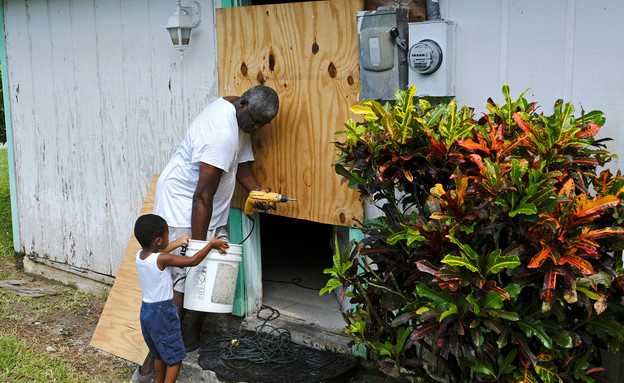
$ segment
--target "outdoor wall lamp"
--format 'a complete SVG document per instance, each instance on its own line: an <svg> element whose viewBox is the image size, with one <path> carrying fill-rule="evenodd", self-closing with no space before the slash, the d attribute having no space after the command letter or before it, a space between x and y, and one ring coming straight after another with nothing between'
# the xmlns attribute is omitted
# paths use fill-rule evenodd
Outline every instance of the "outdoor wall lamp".
<svg viewBox="0 0 624 383"><path fill-rule="evenodd" d="M182 56L184 49L189 45L191 36L191 31L200 24L200 4L196 1L191 1L189 6L181 6L181 0L176 0L176 11L169 17L167 25L165 27L169 32L174 48L178 49Z"/></svg>

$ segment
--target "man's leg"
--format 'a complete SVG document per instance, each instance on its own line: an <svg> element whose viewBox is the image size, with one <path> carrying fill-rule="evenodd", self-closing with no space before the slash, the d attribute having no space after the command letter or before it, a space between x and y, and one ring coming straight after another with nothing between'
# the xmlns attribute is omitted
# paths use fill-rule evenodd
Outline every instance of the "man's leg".
<svg viewBox="0 0 624 383"><path fill-rule="evenodd" d="M193 311L192 312L187 320L186 328L183 334L183 338L184 344L188 352L193 351L199 347L200 343L200 336L201 330L203 326L204 321L207 315L205 312Z"/></svg>
<svg viewBox="0 0 624 383"><path fill-rule="evenodd" d="M143 363L140 367L139 370L139 374L145 376L149 375L154 369L155 367L155 360L151 353L148 352L148 353Z"/></svg>
<svg viewBox="0 0 624 383"><path fill-rule="evenodd" d="M187 318L187 323L185 331L183 333L183 338L184 344L189 352L195 349L200 345L200 335L207 313L198 311L193 311L189 318ZM222 226L213 230L209 230L207 234L206 240L209 241L214 238L217 238L227 242L229 241L228 226Z"/></svg>

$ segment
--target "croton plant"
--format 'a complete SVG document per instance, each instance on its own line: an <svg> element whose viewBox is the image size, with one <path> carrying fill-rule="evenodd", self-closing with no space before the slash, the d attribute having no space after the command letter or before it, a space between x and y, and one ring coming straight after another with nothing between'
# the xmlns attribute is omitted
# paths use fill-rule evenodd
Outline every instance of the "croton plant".
<svg viewBox="0 0 624 383"><path fill-rule="evenodd" d="M593 111L575 116L572 104L555 101L553 115L547 116L521 95L513 102L507 84L502 88L505 104L499 105L489 98L486 114L477 119L469 107L458 108L455 101L434 105L424 99L414 100L415 88L396 92L393 104L367 101L350 109L364 118L347 121L345 130L338 132L344 141L336 142L339 158L334 164L336 172L367 201L380 208L379 217L362 222L364 240L336 250L333 267L324 271L333 276L321 293L342 287L353 308L344 313L349 335L380 361L382 369L393 374L410 375L423 381L464 382L584 382L607 381L600 350L618 350L624 339L624 288L621 256L624 245L624 178L602 167L612 158L602 140L594 138L605 121L602 111Z"/></svg>

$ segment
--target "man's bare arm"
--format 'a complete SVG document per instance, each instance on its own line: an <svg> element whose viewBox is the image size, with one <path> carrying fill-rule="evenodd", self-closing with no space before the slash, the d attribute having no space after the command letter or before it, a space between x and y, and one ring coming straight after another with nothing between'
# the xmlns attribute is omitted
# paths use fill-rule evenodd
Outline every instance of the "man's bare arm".
<svg viewBox="0 0 624 383"><path fill-rule="evenodd" d="M199 177L198 183L193 198L191 224L191 234L193 239L200 240L205 240L212 216L213 201L218 187L223 170L202 162L200 162Z"/></svg>

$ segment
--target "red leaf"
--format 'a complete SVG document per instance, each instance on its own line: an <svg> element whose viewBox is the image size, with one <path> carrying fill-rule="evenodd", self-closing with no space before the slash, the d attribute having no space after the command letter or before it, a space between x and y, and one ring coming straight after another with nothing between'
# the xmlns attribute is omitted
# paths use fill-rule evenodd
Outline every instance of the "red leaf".
<svg viewBox="0 0 624 383"><path fill-rule="evenodd" d="M460 286L459 282L454 280L449 280L451 281L447 281L441 282L439 284L440 288L444 289L448 289L451 291L456 291L458 290Z"/></svg>
<svg viewBox="0 0 624 383"><path fill-rule="evenodd" d="M531 260L527 266L529 268L537 268L541 266L547 258L551 257L552 259L552 249L550 248L543 248L538 254L531 258Z"/></svg>
<svg viewBox="0 0 624 383"><path fill-rule="evenodd" d="M608 227L603 229L597 230L593 230L589 232L588 233L588 237L589 236L593 239L600 239L605 238L616 235L624 235L624 228L620 227Z"/></svg>
<svg viewBox="0 0 624 383"><path fill-rule="evenodd" d="M440 354L444 359L448 360L449 354L457 355L459 347L459 343L456 336L451 336L447 339L439 339L437 344L441 347Z"/></svg>
<svg viewBox="0 0 624 383"><path fill-rule="evenodd" d="M602 198L593 200L585 204L584 205L582 211L578 213L578 216L583 217L594 213L598 211L614 207L620 202L620 199L612 195L608 195Z"/></svg>
<svg viewBox="0 0 624 383"><path fill-rule="evenodd" d="M416 317L420 317L420 315L415 312L406 315L404 314L396 318L391 322L391 326L396 326L403 323L407 322L412 319Z"/></svg>
<svg viewBox="0 0 624 383"><path fill-rule="evenodd" d="M601 126L596 124L592 122L588 122L575 136L575 138L585 138L594 137L598 133L601 128Z"/></svg>
<svg viewBox="0 0 624 383"><path fill-rule="evenodd" d="M379 370L388 375L394 370L394 366L393 364L386 361L384 361L380 363L380 367Z"/></svg>
<svg viewBox="0 0 624 383"><path fill-rule="evenodd" d="M442 267L438 272L436 275L439 279L446 281L451 280L460 280L463 278L463 274L458 270L453 269L446 267Z"/></svg>
<svg viewBox="0 0 624 383"><path fill-rule="evenodd" d="M502 329L495 323L491 320L487 320L483 322L487 325L487 326L493 330L498 334L500 334L502 333Z"/></svg>
<svg viewBox="0 0 624 383"><path fill-rule="evenodd" d="M566 196L570 198L573 196L574 189L575 185L573 179L569 179L563 186L560 190L558 194L560 196Z"/></svg>
<svg viewBox="0 0 624 383"><path fill-rule="evenodd" d="M545 273L543 286L542 299L546 302L550 302L554 298L556 285L556 278L557 274L552 268L546 273Z"/></svg>
<svg viewBox="0 0 624 383"><path fill-rule="evenodd" d="M531 129L530 130L522 119L521 115L518 113L514 113L513 116L514 121L515 121L520 128L526 133L531 134L533 133Z"/></svg>
<svg viewBox="0 0 624 383"><path fill-rule="evenodd" d="M559 261L559 265L563 265L563 264L567 263L577 268L581 272L585 274L596 274L591 263L582 258L575 255L567 255L562 257L561 257Z"/></svg>
<svg viewBox="0 0 624 383"><path fill-rule="evenodd" d="M425 260L421 261L419 261L415 262L416 265L418 269L419 270L426 273L433 275L437 275L438 271L431 263Z"/></svg>
<svg viewBox="0 0 624 383"><path fill-rule="evenodd" d="M469 138L470 139L464 140L458 140L458 144L463 147L472 150L480 150L486 152L488 155L490 152L489 148L486 147L479 143L474 142L473 140Z"/></svg>
<svg viewBox="0 0 624 383"><path fill-rule="evenodd" d="M485 286L487 291L492 291L502 296L507 300L511 299L510 298L509 294L505 290L498 286L497 285L496 281L492 281L490 280L486 282Z"/></svg>
<svg viewBox="0 0 624 383"><path fill-rule="evenodd" d="M521 354L535 367L537 365L538 361L534 354L531 351L527 343L520 339L520 338L516 336L514 337L514 341L518 346L519 344ZM525 364L525 368L528 367Z"/></svg>
<svg viewBox="0 0 624 383"><path fill-rule="evenodd" d="M408 348L416 342L421 339L422 339L430 333L436 330L440 327L440 323L434 323L413 331L412 332L406 344L406 348Z"/></svg>
<svg viewBox="0 0 624 383"><path fill-rule="evenodd" d="M595 367L586 371L586 375L589 375L595 372L607 371L606 370L606 369L602 367Z"/></svg>
<svg viewBox="0 0 624 383"><path fill-rule="evenodd" d="M436 155L440 157L444 157L446 152L446 150L445 146L437 141L433 138L430 139L431 142L432 148L433 149L430 154L431 155Z"/></svg>

